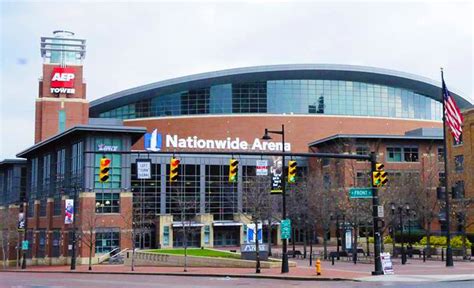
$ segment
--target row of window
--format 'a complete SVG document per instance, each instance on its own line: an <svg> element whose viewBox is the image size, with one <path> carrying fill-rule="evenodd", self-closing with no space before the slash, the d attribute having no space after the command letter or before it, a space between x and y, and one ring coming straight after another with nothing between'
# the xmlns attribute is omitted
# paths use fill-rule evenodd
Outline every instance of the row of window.
<svg viewBox="0 0 474 288"><path fill-rule="evenodd" d="M245 83L223 84L164 95L160 95L153 91L141 92L139 96L144 96L146 99L111 110L100 113L98 117L128 119L148 117L206 114L255 113L271 113L318 114L364 116L372 116L434 120L441 120L441 103L427 97L405 89L351 81L325 80L273 80Z"/></svg>
<svg viewBox="0 0 474 288"><path fill-rule="evenodd" d="M60 257L62 253L61 252L63 239L67 236L69 247L72 243L72 232L68 231L62 235L60 230L52 230L49 237L47 237L47 229L39 229L36 234L36 241L33 241L33 231L28 229L27 236L29 247L27 251L27 257L31 259L32 247L33 243L38 242L35 258L42 258L46 257L46 250L47 245L50 245L49 257ZM96 228L95 241L95 253L106 253L120 246L120 232L119 228L100 228ZM71 256L71 250L68 248L68 256Z"/></svg>

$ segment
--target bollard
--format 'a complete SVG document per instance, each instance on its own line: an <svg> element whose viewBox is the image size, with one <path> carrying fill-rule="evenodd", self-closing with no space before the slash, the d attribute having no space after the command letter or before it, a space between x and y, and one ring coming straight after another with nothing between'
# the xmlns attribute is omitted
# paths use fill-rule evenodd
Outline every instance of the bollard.
<svg viewBox="0 0 474 288"><path fill-rule="evenodd" d="M318 276L321 275L321 262L319 258L316 260L316 264L315 266L316 268L316 272Z"/></svg>
<svg viewBox="0 0 474 288"><path fill-rule="evenodd" d="M334 255L332 255L332 265L334 265L334 261L335 259Z"/></svg>
<svg viewBox="0 0 474 288"><path fill-rule="evenodd" d="M443 261L444 263L444 250L442 247L441 252L442 263Z"/></svg>
<svg viewBox="0 0 474 288"><path fill-rule="evenodd" d="M426 251L427 250L423 249L423 262L426 262Z"/></svg>

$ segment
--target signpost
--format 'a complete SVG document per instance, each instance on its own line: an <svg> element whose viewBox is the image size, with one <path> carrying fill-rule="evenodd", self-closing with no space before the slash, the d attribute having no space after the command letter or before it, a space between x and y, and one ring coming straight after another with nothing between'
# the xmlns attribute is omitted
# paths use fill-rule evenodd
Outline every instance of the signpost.
<svg viewBox="0 0 474 288"><path fill-rule="evenodd" d="M372 188L369 187L365 188L354 188L354 187L349 189L349 195L351 199L358 198L364 198L368 199L372 198L373 193Z"/></svg>
<svg viewBox="0 0 474 288"><path fill-rule="evenodd" d="M136 160L137 174L137 179L151 179L151 159L138 159Z"/></svg>
<svg viewBox="0 0 474 288"><path fill-rule="evenodd" d="M281 222L281 239L290 239L291 237L291 220L289 219L283 219Z"/></svg>

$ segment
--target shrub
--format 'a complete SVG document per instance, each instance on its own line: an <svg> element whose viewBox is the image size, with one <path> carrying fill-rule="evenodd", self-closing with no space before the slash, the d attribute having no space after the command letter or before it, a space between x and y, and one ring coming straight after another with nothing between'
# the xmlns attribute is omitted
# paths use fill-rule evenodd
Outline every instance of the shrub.
<svg viewBox="0 0 474 288"><path fill-rule="evenodd" d="M384 237L384 244L392 244L393 242L393 240L390 235L388 235Z"/></svg>
<svg viewBox="0 0 474 288"><path fill-rule="evenodd" d="M431 246L438 247L446 247L447 245L447 240L446 236L431 236L430 238ZM454 237L451 240L451 246L454 248L462 248L462 236L459 235ZM420 245L425 246L427 245L427 238L425 235L420 241ZM466 240L466 248L471 248L472 244L467 237Z"/></svg>

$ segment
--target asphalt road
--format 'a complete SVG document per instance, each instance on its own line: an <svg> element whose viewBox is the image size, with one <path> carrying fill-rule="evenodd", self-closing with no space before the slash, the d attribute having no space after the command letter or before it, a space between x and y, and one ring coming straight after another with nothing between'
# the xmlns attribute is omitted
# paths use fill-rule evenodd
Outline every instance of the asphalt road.
<svg viewBox="0 0 474 288"><path fill-rule="evenodd" d="M389 287L425 287L429 288L442 287L474 287L474 282L470 281L446 282L398 283L388 282L358 282L336 281L329 282L319 281L294 281L267 279L227 278L194 277L184 276L163 276L129 275L71 274L27 273L22 273L0 272L0 287L29 288L40 288L85 287L89 288L114 287L124 287L128 288L133 287L174 287L178 288L185 287L255 287L262 288L269 287L273 288L282 287Z"/></svg>

